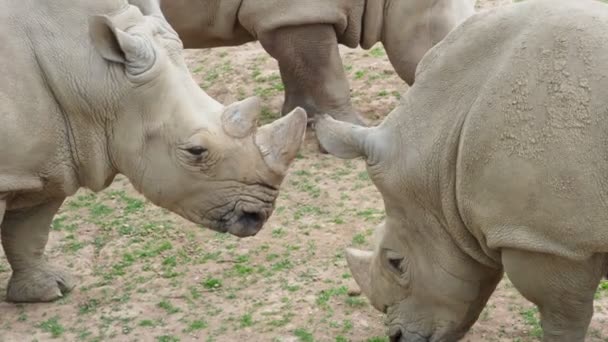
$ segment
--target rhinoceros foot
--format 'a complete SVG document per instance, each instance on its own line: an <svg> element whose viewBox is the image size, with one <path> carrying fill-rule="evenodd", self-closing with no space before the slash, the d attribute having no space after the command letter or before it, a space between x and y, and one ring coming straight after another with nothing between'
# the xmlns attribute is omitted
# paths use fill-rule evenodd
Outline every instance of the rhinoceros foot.
<svg viewBox="0 0 608 342"><path fill-rule="evenodd" d="M21 271L14 272L9 282L7 292L7 300L13 302L49 302L60 298L75 287L73 278L67 271L62 268L50 265L46 263L37 267Z"/></svg>

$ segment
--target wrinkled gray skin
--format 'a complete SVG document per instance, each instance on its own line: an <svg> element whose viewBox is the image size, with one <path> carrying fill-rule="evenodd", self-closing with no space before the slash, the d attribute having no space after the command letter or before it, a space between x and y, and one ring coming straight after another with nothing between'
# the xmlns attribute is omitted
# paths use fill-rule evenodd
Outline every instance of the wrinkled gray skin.
<svg viewBox="0 0 608 342"><path fill-rule="evenodd" d="M118 173L126 175L137 190L153 202L199 224L239 236L249 236L257 233L271 213L282 180L303 139L306 126L306 113L300 108L272 124L256 129L256 119L260 111L259 100L252 98L224 107L204 93L193 80L182 59L182 45L176 34L160 16L143 16L138 8L119 0L25 0L0 2L0 39L2 46L0 57L0 219L2 246L13 271L8 287L7 300L19 302L50 301L60 297L74 286L74 281L65 271L48 263L43 255L51 221L64 199L83 187L98 191L107 187Z"/></svg>
<svg viewBox="0 0 608 342"><path fill-rule="evenodd" d="M504 272L524 297L538 305L545 341L583 342L593 311L593 298L599 282L608 272L608 97L608 7L597 0L531 0L475 15L457 28L423 58L417 70L416 82L393 112L378 127L366 128L323 117L315 125L320 142L328 152L342 158L364 157L370 177L383 196L387 218L377 231L378 243L373 252L349 249L346 256L353 276L374 307L386 313L391 341L455 341L462 337L476 320Z"/></svg>
<svg viewBox="0 0 608 342"><path fill-rule="evenodd" d="M425 52L438 42L456 25L474 13L474 0L295 0L165 0L160 2L163 13L182 39L186 48L204 48L237 45L258 39L264 48L278 62L285 89L285 99L282 112L286 113L299 106L305 109L310 116L320 113L328 113L337 119L362 125L361 117L353 110L350 100L350 87L345 75L338 49L338 43L354 48L358 46L368 49L378 42L383 43L390 61L401 78L411 85L414 81L415 68Z"/></svg>

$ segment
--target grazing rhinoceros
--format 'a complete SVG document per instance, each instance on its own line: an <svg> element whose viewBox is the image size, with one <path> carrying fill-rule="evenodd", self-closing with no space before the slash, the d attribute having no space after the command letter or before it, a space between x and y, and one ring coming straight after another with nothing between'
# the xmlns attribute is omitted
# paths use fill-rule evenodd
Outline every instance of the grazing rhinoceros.
<svg viewBox="0 0 608 342"><path fill-rule="evenodd" d="M364 157L371 178L383 196L387 217L374 252L347 250L347 261L355 279L374 307L388 314L387 322L392 341L457 341L472 326L505 271L516 288L540 309L545 341L583 341L592 315L594 294L602 277L608 274L608 6L593 0L531 0L472 16L426 54L417 69L416 82L393 112L377 127L365 128L323 117L315 124L320 143L328 152L342 158Z"/></svg>
<svg viewBox="0 0 608 342"><path fill-rule="evenodd" d="M298 106L303 107L310 116L319 113L330 113L334 118L360 124L362 119L352 110L350 99L350 87L345 76L338 49L338 43L354 48L358 46L368 49L378 42L383 42L390 61L402 79L412 85L416 66L426 51L439 41L460 22L474 13L474 0L242 0L163 0L161 4L162 12L180 36L186 48L202 48L237 45L258 40L267 52L277 60L285 88L285 99L282 112L286 113ZM129 0L133 3L150 0Z"/></svg>
<svg viewBox="0 0 608 342"><path fill-rule="evenodd" d="M128 5L126 0L24 0L0 2L0 75L0 216L2 245L13 271L8 287L8 301L47 301L55 299L73 287L73 282L66 272L46 262L44 256L50 222L66 197L83 187L98 191L107 187L118 173L126 174L135 188L156 204L212 229L240 236L248 236L257 233L271 213L282 178L300 146L306 127L306 113L300 108L272 124L256 130L256 119L260 111L258 99L252 98L224 107L204 93L191 78L182 56L182 45L176 34L162 17L144 16L137 7Z"/></svg>

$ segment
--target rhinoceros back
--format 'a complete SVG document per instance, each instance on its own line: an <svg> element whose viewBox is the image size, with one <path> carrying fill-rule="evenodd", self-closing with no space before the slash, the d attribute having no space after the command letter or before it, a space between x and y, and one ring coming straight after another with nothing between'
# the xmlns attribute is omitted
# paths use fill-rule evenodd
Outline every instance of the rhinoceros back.
<svg viewBox="0 0 608 342"><path fill-rule="evenodd" d="M470 198L469 225L484 235L490 248L514 247L582 259L598 252L608 252L608 96L608 6L593 0L569 1L542 0L514 6L503 13L498 11L480 20L479 30L486 29L485 25L492 25L493 32L505 31L495 39L480 43L489 54L494 64L486 64L486 77L468 78L469 83L480 83L479 95L472 104L462 131L460 163L462 198ZM470 68L480 67L471 62Z"/></svg>
<svg viewBox="0 0 608 342"><path fill-rule="evenodd" d="M424 57L417 70L416 83L407 98L416 113L405 120L426 120L439 130L443 127L460 127L457 135L455 195L462 220L475 237L492 249L514 247L580 259L599 252L608 252L608 97L608 6L598 1L535 0L477 14L458 27Z"/></svg>

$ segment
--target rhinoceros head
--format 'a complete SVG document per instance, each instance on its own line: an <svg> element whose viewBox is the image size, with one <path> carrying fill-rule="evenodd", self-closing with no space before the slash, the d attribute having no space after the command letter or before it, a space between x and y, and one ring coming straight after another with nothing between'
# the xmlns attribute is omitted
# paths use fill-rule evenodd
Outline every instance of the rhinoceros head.
<svg viewBox="0 0 608 342"><path fill-rule="evenodd" d="M110 159L117 171L126 175L137 189L153 202L190 220L215 230L243 237L256 234L271 214L280 185L303 140L306 127L306 112L298 108L271 124L258 128L257 119L261 111L258 98L249 98L224 107L204 93L192 78L183 59L181 42L175 33L161 16L143 16L137 7L131 6L113 16L96 16L89 21L93 44L109 68L115 83L120 85L121 104L117 115L103 123L107 127Z"/></svg>
<svg viewBox="0 0 608 342"><path fill-rule="evenodd" d="M464 335L477 318L500 278L473 260L456 246L433 211L424 206L424 197L419 194L408 195L417 190L407 178L408 163L417 160L405 155L407 151L397 147L403 141L394 128L388 129L386 125L370 128L364 128L323 117L316 122L316 132L322 146L330 153L342 158L365 157L370 177L383 196L387 218L376 230L376 247L372 252L347 248L346 255L348 265L355 280L375 308L387 314L388 332L392 341L455 341Z"/></svg>

